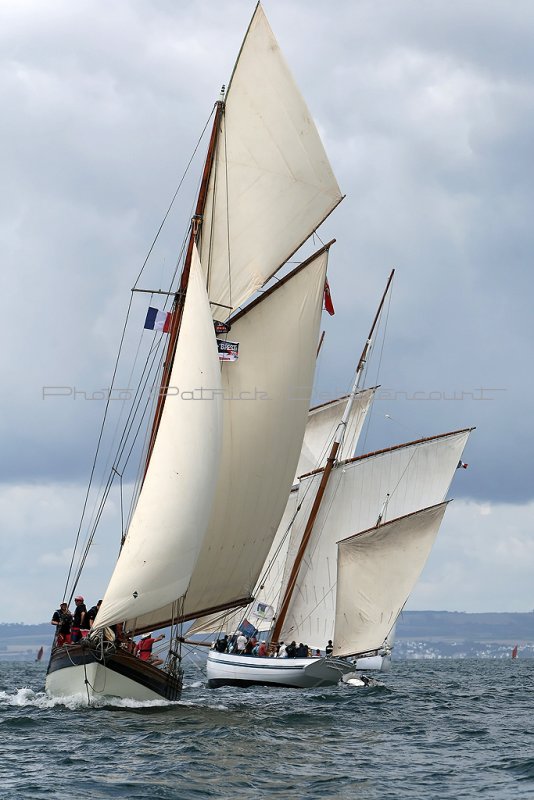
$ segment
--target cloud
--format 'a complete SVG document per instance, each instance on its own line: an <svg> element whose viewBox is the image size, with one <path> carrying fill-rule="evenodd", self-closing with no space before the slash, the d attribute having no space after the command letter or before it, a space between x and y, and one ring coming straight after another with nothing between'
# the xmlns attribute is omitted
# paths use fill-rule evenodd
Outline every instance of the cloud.
<svg viewBox="0 0 534 800"><path fill-rule="evenodd" d="M83 502L83 488L78 485L48 482L44 484L7 485L0 486L0 537L2 541L2 559L0 563L0 578L2 593L0 620L33 623L49 620L62 598L68 569L72 556L76 531ZM77 588L90 598L102 595L114 565L120 542L120 513L113 497L99 530L99 537L90 550L83 577ZM79 547L74 563L74 576L79 560ZM84 544L86 528L83 528L80 544Z"/></svg>
<svg viewBox="0 0 534 800"><path fill-rule="evenodd" d="M420 579L407 605L410 610L441 609L472 612L495 611L524 612L533 610L530 588L534 559L534 538L532 534L532 517L534 510L534 502L523 504L481 504L476 502L458 500L449 505L436 543Z"/></svg>
<svg viewBox="0 0 534 800"><path fill-rule="evenodd" d="M464 457L470 469L454 482L457 497L475 501L493 512L478 519L492 524L496 508L509 507L519 516L533 499L529 442L533 439L531 353L534 319L531 312L534 184L531 151L534 101L534 55L528 39L534 15L531 2L402 2L381 4L343 0L330 7L298 0L266 4L267 15L318 126L346 199L320 230L323 240L335 237L328 274L337 315L325 321L327 334L319 362L316 393L324 399L346 391L391 266L397 268L385 339L376 342L366 383L382 385L366 438L369 449L471 425L477 426ZM3 181L0 209L4 345L0 351L2 394L0 480L11 507L2 509L5 535L16 529L21 537L28 514L34 566L11 558L11 567L17 575L38 565L51 571L75 530L106 401L91 399L109 385L132 287L223 83L227 82L254 4L230 0L218 14L209 0L189 3L118 0L95 13L94 2L25 0L0 7L0 83L5 109L0 159ZM205 140L143 274L142 288L166 288L177 262L189 221ZM119 370L116 385L128 390L140 375L153 339L141 336L147 297L137 295L132 302L123 364L137 359L133 375L128 364ZM132 405L114 401L106 441L107 448ZM26 503L31 487L42 487L37 506L53 505L35 521ZM43 396L43 387L68 387L63 396ZM65 531L65 541L45 543L55 527ZM456 587L468 575L449 576Z"/></svg>

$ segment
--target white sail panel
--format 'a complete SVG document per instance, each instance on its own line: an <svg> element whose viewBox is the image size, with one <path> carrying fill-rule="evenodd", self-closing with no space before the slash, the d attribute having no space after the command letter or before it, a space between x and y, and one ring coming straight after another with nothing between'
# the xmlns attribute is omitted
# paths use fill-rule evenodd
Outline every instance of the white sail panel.
<svg viewBox="0 0 534 800"><path fill-rule="evenodd" d="M296 511L298 492L296 486L290 494L283 516L253 594L255 598L276 608L287 583L292 562L295 555L294 550L288 555L292 522ZM332 438L341 420L347 401L348 395L310 409L297 471L297 476L322 465L330 448ZM356 397L348 423L342 450L347 453L353 453L375 390L375 388L361 391ZM214 614L197 620L189 630L189 634L198 633L234 632L248 612L242 608L235 612L226 612ZM271 628L270 622L254 619L251 613L251 621L261 632Z"/></svg>
<svg viewBox="0 0 534 800"><path fill-rule="evenodd" d="M339 542L338 549L337 592L334 643L334 655L339 656L355 655L379 648L392 629L403 607L417 582L434 544L447 504L443 503L371 529Z"/></svg>
<svg viewBox="0 0 534 800"><path fill-rule="evenodd" d="M97 628L148 613L183 595L187 588L208 526L218 473L222 438L221 373L212 319L197 252L195 247L177 348L169 386L179 388L179 394L168 393L146 476L125 542L98 614ZM197 395L202 387L203 399L189 399L191 391Z"/></svg>
<svg viewBox="0 0 534 800"><path fill-rule="evenodd" d="M214 166L211 176L202 229L201 259L208 278L209 300L224 307L213 307L214 315L221 318L226 307L236 309L274 274L341 200L341 194L313 120L287 66L261 7L257 6L234 70L227 96Z"/></svg>
<svg viewBox="0 0 534 800"><path fill-rule="evenodd" d="M282 639L297 639L315 647L324 648L325 643L334 636L335 590L337 575L337 541L376 525L380 514L384 522L439 503L444 500L470 432L465 430L420 441L339 463L332 471L305 555L301 565L295 589L281 635ZM322 471L302 479L299 488L299 502L302 507L292 529L290 552L297 552L322 475Z"/></svg>
<svg viewBox="0 0 534 800"><path fill-rule="evenodd" d="M223 409L223 448L215 502L207 534L184 602L183 617L192 618L235 605L252 594L286 505L303 439L314 375L328 249L324 248L255 301L233 321L229 339L239 342L239 359L233 363L222 363ZM170 609L161 609L155 613L128 623L128 627L153 628L171 619Z"/></svg>
<svg viewBox="0 0 534 800"><path fill-rule="evenodd" d="M276 608L279 598L283 579L292 522L295 514L298 493L296 489L291 492L281 521L265 562L263 569L253 593L254 598ZM259 619L252 612L249 616L247 609L241 608L234 611L224 612L211 615L197 619L188 630L188 635L200 633L232 633L236 631L245 616L258 630L265 631L271 627L271 622Z"/></svg>
<svg viewBox="0 0 534 800"><path fill-rule="evenodd" d="M327 456L330 450L335 433L340 423L349 397L346 396L310 409L302 448L297 469L297 477L325 465ZM368 410L375 392L375 387L361 391L355 396L342 445L339 452L338 460L352 457Z"/></svg>

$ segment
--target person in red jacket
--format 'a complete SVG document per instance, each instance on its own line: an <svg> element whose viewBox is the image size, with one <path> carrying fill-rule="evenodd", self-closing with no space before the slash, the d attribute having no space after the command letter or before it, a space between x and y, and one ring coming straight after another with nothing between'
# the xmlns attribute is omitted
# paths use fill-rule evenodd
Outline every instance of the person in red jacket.
<svg viewBox="0 0 534 800"><path fill-rule="evenodd" d="M165 634L161 634L155 638L153 637L151 632L144 634L136 646L136 653L141 660L149 662L154 666L158 666L164 663L162 658L152 655L152 648L154 644L165 638Z"/></svg>

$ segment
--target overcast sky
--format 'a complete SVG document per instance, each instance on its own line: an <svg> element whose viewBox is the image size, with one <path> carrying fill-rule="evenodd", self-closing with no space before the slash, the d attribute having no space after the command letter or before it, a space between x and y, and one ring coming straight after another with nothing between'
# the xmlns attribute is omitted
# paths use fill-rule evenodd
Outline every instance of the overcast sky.
<svg viewBox="0 0 534 800"><path fill-rule="evenodd" d="M339 0L331 4L310 0L264 0L266 14L318 126L345 199L320 231L322 239L336 238L328 273L336 314L325 321L326 341L319 362L316 397L324 400L345 391L391 267L397 268L383 351L376 351L367 382L381 384L365 442L367 450L462 427L476 426L464 456L470 467L457 473L439 540L407 608L477 611L530 611L534 606L531 587L534 568L532 439L532 303L534 87L534 5L528 0L388 0ZM109 385L131 288L223 84L227 82L255 3L251 0L113 0L5 0L0 6L0 88L2 97L0 226L3 290L1 294L3 327L0 490L1 582L0 621L38 622L49 619L62 594L103 410L103 401L83 399ZM120 536L120 502L115 492L103 518L104 540L92 549L86 585L80 587L91 604L103 593ZM178 202L143 279L147 286L163 285L178 257L192 196ZM142 328L147 299L134 302L132 314ZM64 387L62 396L43 396L43 387Z"/></svg>

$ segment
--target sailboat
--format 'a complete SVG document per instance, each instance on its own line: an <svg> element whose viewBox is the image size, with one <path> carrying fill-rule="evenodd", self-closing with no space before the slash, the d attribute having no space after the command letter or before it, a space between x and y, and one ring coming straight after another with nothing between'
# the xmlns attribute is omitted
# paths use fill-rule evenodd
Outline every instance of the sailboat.
<svg viewBox="0 0 534 800"><path fill-rule="evenodd" d="M238 630L266 631L270 643L304 642L315 653L333 641L332 655L312 658L261 658L211 649L206 663L209 687L264 685L301 688L332 685L358 668L380 668L391 652L387 641L433 547L447 504L445 499L471 430L465 429L402 444L356 457L343 457L343 447L353 450L374 392L359 388L377 322L392 278L392 272L358 364L355 381L350 396L310 411L299 465L315 452L322 464L299 477L290 494L285 513L255 591L255 602L245 613L217 614L196 621L187 635ZM334 427L329 452L322 436ZM320 413L325 417L322 433L318 435Z"/></svg>
<svg viewBox="0 0 534 800"><path fill-rule="evenodd" d="M36 662L40 662L42 660L44 653L44 648L42 645L37 652L35 660Z"/></svg>
<svg viewBox="0 0 534 800"><path fill-rule="evenodd" d="M255 9L226 92L214 106L213 125L181 274L174 292L167 347L139 491L127 531L121 535L120 552L92 629L76 643L54 640L46 681L47 692L55 696L85 693L89 702L98 697L177 700L181 695L181 648L185 623L214 613L247 606L280 523L297 468L310 404L331 240L293 269L285 264L343 199L314 123L285 62L260 4ZM134 637L169 627L168 647L159 664L138 658L133 650ZM73 598L96 527L85 550L68 597ZM119 461L113 463L106 489L122 471Z"/></svg>

